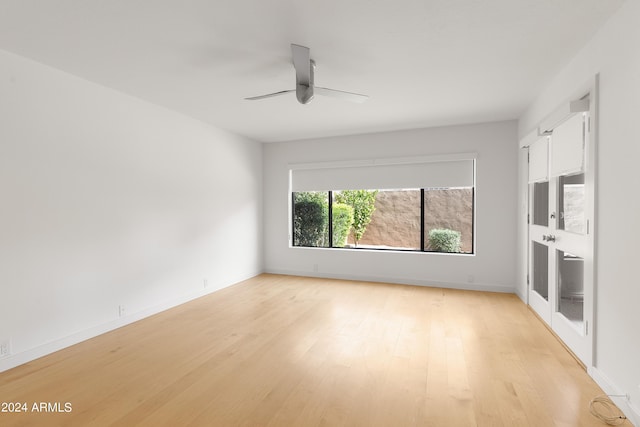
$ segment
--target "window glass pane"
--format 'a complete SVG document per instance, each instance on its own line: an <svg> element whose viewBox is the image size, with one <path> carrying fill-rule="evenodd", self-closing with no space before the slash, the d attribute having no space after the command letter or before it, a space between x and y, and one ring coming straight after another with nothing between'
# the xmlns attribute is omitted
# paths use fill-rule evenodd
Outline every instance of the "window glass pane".
<svg viewBox="0 0 640 427"><path fill-rule="evenodd" d="M532 255L533 253L533 290L546 300L548 301L549 294L548 277L548 248L547 246L534 241Z"/></svg>
<svg viewBox="0 0 640 427"><path fill-rule="evenodd" d="M584 259L563 251L557 249L558 281L558 291L559 295L558 302L558 311L561 313L575 325L581 328L583 323L584 315Z"/></svg>
<svg viewBox="0 0 640 427"><path fill-rule="evenodd" d="M559 208L558 229L580 234L586 234L585 205L585 196L584 173L575 175L563 176L559 177Z"/></svg>
<svg viewBox="0 0 640 427"><path fill-rule="evenodd" d="M328 192L298 192L293 194L293 246L318 247L329 247L328 229Z"/></svg>
<svg viewBox="0 0 640 427"><path fill-rule="evenodd" d="M425 211L424 215L425 251L469 253L473 253L473 187L464 188L427 188L424 192L424 201Z"/></svg>
<svg viewBox="0 0 640 427"><path fill-rule="evenodd" d="M375 191L374 208L369 222L357 243L357 248L409 250L420 250L420 189L392 189L390 190L379 190ZM354 192L341 191L335 193L336 200L334 206L334 246L338 246L341 242L335 240L336 232L335 228L337 219L335 216L336 208L341 203L336 203L346 194L354 194ZM348 247L356 247L354 228L353 226L346 242ZM365 216L359 210L357 204L352 204L356 222Z"/></svg>
<svg viewBox="0 0 640 427"><path fill-rule="evenodd" d="M332 214L332 234L333 232L332 241L333 247L342 248L351 246L347 241L350 236L353 240L352 232L352 228L354 220L354 209L352 205L347 203L341 203L336 201L336 196L339 192L333 193Z"/></svg>
<svg viewBox="0 0 640 427"><path fill-rule="evenodd" d="M549 181L533 183L533 224L544 226L548 226L549 212Z"/></svg>

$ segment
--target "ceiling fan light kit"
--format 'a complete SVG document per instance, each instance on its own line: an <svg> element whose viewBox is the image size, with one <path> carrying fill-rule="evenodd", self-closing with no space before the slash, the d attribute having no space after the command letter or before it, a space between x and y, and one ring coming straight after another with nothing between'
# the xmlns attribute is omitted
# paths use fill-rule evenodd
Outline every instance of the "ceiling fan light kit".
<svg viewBox="0 0 640 427"><path fill-rule="evenodd" d="M294 92L299 103L303 104L307 104L313 99L315 94L361 103L367 100L368 96L360 94L332 89L314 86L314 77L316 65L310 56L310 48L295 44L291 44L293 64L296 72L296 90L286 90L259 96L244 98L247 100L259 100L271 97L278 96Z"/></svg>

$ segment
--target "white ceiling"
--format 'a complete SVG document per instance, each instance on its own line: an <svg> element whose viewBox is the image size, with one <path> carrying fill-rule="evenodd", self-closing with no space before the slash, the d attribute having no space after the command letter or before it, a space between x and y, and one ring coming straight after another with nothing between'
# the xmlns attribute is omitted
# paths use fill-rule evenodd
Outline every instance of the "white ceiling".
<svg viewBox="0 0 640 427"><path fill-rule="evenodd" d="M191 0L0 0L0 48L35 60L101 84L178 111L227 130L265 142L518 118L540 89L584 45L624 0ZM316 85L367 94L371 99L362 105L318 96L309 105L299 105L293 94L259 101L246 101L242 98L294 88L295 76L290 57L290 43L308 46L317 64Z"/></svg>

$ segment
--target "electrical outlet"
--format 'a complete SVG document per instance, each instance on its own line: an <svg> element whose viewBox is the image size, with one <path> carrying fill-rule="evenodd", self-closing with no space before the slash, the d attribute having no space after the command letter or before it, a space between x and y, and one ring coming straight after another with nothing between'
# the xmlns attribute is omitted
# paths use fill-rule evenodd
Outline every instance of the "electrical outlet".
<svg viewBox="0 0 640 427"><path fill-rule="evenodd" d="M126 310L124 305L119 305L118 307L119 317L121 317L125 316Z"/></svg>
<svg viewBox="0 0 640 427"><path fill-rule="evenodd" d="M11 353L11 345L10 340L4 340L0 342L0 358L6 357L10 355Z"/></svg>
<svg viewBox="0 0 640 427"><path fill-rule="evenodd" d="M313 266L313 270L314 272L318 272L318 264L314 264Z"/></svg>
<svg viewBox="0 0 640 427"><path fill-rule="evenodd" d="M208 288L208 280L205 278L203 281L203 285L205 289Z"/></svg>

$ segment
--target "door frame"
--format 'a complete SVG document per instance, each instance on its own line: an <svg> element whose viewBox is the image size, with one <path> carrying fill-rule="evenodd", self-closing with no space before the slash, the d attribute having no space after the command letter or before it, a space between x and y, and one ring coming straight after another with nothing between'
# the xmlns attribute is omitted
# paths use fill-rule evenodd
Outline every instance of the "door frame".
<svg viewBox="0 0 640 427"><path fill-rule="evenodd" d="M576 90L570 100L579 100L589 97L589 111L588 136L586 140L584 169L586 194L585 213L587 224L586 243L588 247L584 257L584 328L586 336L580 348L572 348L566 341L565 344L584 365L588 370L596 364L595 356L596 334L596 314L595 309L597 294L597 213L596 209L598 192L597 181L598 104L598 90L599 76L596 74L591 80ZM553 318L555 314L555 307L551 307L549 316L540 315L534 308L540 306L540 301L536 301L531 297L532 279L531 275L532 253L532 241L529 228L532 221L532 214L531 210L532 198L530 192L531 186L526 178L520 190L525 191L526 211L526 230L522 249L525 259L526 289L524 297L525 301L551 329L560 339L564 332L553 330ZM545 130L552 129L567 118L571 113L571 101L567 102L547 116L534 130L521 140L521 146L528 149L529 145L544 135ZM554 258L556 252L555 247L549 246L553 253ZM555 303L549 295L549 304ZM555 322L557 326L563 322ZM525 169L529 168L528 161Z"/></svg>

